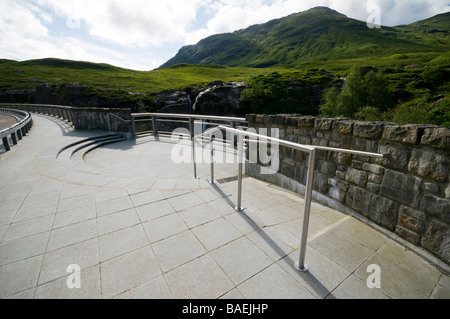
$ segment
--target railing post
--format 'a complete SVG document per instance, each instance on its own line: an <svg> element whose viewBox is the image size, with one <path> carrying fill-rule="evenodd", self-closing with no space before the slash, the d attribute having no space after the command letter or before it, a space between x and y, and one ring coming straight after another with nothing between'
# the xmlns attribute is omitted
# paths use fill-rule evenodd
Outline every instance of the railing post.
<svg viewBox="0 0 450 319"><path fill-rule="evenodd" d="M242 198L242 177L243 161L242 159L243 155L244 139L244 135L240 134L239 133L238 142L238 198L237 202L236 211L242 211L243 209L241 204Z"/></svg>
<svg viewBox="0 0 450 319"><path fill-rule="evenodd" d="M211 164L210 162L211 178L210 183L213 184L215 184L214 171L214 135L211 135L211 137L210 142L211 140L210 147L210 156Z"/></svg>
<svg viewBox="0 0 450 319"><path fill-rule="evenodd" d="M152 116L152 122L153 134L155 138L158 136L158 132L157 125L156 116ZM193 137L193 132L192 130L191 137Z"/></svg>
<svg viewBox="0 0 450 319"><path fill-rule="evenodd" d="M299 261L295 263L295 268L300 271L304 272L308 271L308 267L305 263L305 257L309 224L311 204L312 198L313 186L315 165L316 159L316 149L313 149L309 154L308 168L308 172L306 185L304 215L302 229Z"/></svg>
<svg viewBox="0 0 450 319"><path fill-rule="evenodd" d="M12 132L11 137L14 145L17 145L18 144L17 139L17 137L16 132Z"/></svg>
<svg viewBox="0 0 450 319"><path fill-rule="evenodd" d="M132 138L135 138L136 136L136 126L135 119L133 115L131 115L131 130Z"/></svg>
<svg viewBox="0 0 450 319"><path fill-rule="evenodd" d="M3 144L5 148L5 151L10 151L10 147L9 144L8 139L9 138L6 137L2 138Z"/></svg>
<svg viewBox="0 0 450 319"><path fill-rule="evenodd" d="M195 144L194 125L194 120L193 118L189 118L189 128L192 146L192 159L194 170L194 178L196 179L198 178L197 173L196 153L195 150ZM153 116L152 119L153 121Z"/></svg>

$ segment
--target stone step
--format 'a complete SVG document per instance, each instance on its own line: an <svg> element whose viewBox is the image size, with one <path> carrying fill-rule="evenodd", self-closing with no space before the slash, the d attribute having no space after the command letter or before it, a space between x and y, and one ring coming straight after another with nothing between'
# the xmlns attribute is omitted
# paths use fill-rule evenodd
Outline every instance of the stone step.
<svg viewBox="0 0 450 319"><path fill-rule="evenodd" d="M89 147L90 152L91 151L96 148L104 145L114 143L125 140L125 138L121 134L114 133L110 134L103 135L87 138L74 142L65 146L59 150L57 155L57 159L63 161L68 161L72 160L77 153L82 151ZM83 152L82 158L85 154Z"/></svg>

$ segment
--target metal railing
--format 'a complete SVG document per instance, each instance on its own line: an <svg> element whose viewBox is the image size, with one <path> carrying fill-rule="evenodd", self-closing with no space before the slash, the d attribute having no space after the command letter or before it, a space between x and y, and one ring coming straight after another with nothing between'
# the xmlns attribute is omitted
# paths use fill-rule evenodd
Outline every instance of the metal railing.
<svg viewBox="0 0 450 319"><path fill-rule="evenodd" d="M0 138L1 138L6 151L10 151L10 146L9 142L8 137L11 136L12 142L14 145L18 145L18 140L22 140L22 137L28 133L31 128L32 124L32 118L30 113L23 111L11 109L0 109L0 113L8 115L14 117L18 122L7 128L1 131L0 132Z"/></svg>
<svg viewBox="0 0 450 319"><path fill-rule="evenodd" d="M242 196L242 175L245 137L257 139L273 143L278 143L278 145L301 151L309 154L306 185L305 197L304 216L301 237L299 261L295 263L295 268L300 271L305 272L309 269L305 263L305 257L309 224L311 206L313 190L314 174L317 151L326 151L377 158L383 158L384 154L373 153L354 150L336 148L320 146L304 145L250 132L222 126L218 126L193 137L193 149L194 171L194 177L197 178L196 173L196 162L195 149L194 145L197 139L202 138L206 135L211 135L210 141L211 143L211 183L214 183L214 161L213 134L218 130L223 130L229 132L238 136L238 190L236 211L243 211L241 204Z"/></svg>
<svg viewBox="0 0 450 319"><path fill-rule="evenodd" d="M202 121L202 124L206 126L212 126L216 127L220 125L235 128L239 128L247 127L245 118L203 115L187 114L163 113L132 113L132 122L133 132L136 132L136 123L147 122L152 122L152 130L150 131L156 137L160 135L170 135L172 132L163 131L158 128L158 123L175 123L188 125L189 130L191 133L191 139L194 135L194 129L195 121Z"/></svg>
<svg viewBox="0 0 450 319"><path fill-rule="evenodd" d="M156 139L161 135L171 136L173 132L162 131L158 129L158 123L166 123L168 122L187 125L190 134L177 133L178 136L185 136L191 139L192 145L192 154L195 155L195 145L194 138L195 134L198 130L196 125L201 124L200 132L203 132L207 126L211 126L215 128L219 127L238 128L244 128L248 127L246 118L213 116L206 115L184 114L162 113L132 113L132 130L134 135L136 135L136 123L152 121L152 133ZM194 167L194 177L197 178L197 171L195 161L193 157ZM222 142L226 142L224 139Z"/></svg>
<svg viewBox="0 0 450 319"><path fill-rule="evenodd" d="M14 109L40 114L57 117L68 122L73 123L73 108L70 106L51 105L43 104L16 104L2 103L0 106L5 108Z"/></svg>

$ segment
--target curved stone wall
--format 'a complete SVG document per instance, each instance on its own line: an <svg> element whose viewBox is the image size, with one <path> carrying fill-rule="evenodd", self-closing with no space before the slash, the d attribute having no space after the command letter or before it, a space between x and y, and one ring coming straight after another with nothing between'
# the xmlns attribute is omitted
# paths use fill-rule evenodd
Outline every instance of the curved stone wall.
<svg viewBox="0 0 450 319"><path fill-rule="evenodd" d="M257 115L249 114L246 118L251 128L278 128L279 138L298 143L350 149L387 154L382 160L322 151L319 152L315 171L314 189L316 197L334 202L334 206L343 207L363 216L413 244L424 248L449 265L450 262L450 129L427 125L399 125L381 122L362 122L338 119L307 117L298 117L290 115ZM258 168L263 164L246 164L246 173L251 176L271 182L298 192L298 185L305 185L307 169L307 154L280 146L280 168L276 175L260 175Z"/></svg>

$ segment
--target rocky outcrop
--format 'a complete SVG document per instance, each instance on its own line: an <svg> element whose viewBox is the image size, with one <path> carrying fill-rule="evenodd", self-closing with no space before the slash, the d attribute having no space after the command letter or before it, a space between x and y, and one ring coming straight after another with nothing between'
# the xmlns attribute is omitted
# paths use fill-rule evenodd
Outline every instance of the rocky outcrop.
<svg viewBox="0 0 450 319"><path fill-rule="evenodd" d="M198 114L225 116L231 116L242 115L242 111L240 109L240 98L242 91L246 89L249 86L244 82L230 82L226 83L218 81L219 82L213 82L197 95L193 107L193 111Z"/></svg>

